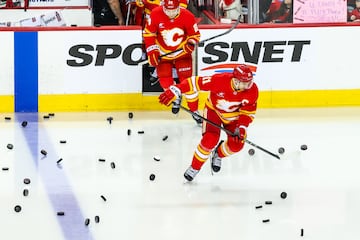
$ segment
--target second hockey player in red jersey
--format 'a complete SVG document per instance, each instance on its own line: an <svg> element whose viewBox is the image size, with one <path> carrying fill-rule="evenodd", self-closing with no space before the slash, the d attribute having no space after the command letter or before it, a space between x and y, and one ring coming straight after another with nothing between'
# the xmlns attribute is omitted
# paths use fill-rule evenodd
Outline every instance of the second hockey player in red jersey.
<svg viewBox="0 0 360 240"><path fill-rule="evenodd" d="M227 134L227 140L218 144L220 137L220 128L213 126L205 121L203 124L203 132L202 138L194 153L191 165L183 175L188 181L192 181L213 151L211 159L211 166L214 172L220 171L222 158L229 156L240 151L243 147L247 132L247 128L253 120L257 108L258 90L257 86L253 81L253 73L247 65L241 64L234 68L233 72L229 73L221 73L206 77L194 76L189 78L185 81L171 87L159 96L160 103L168 106L174 101L181 98L181 93L191 94L200 91L210 91L209 96L205 104L203 116L212 122L224 128L233 133L233 135Z"/></svg>
<svg viewBox="0 0 360 240"><path fill-rule="evenodd" d="M180 7L180 0L164 0L163 5L153 9L143 32L143 36L146 48L149 64L157 68L156 69L161 87L166 90L175 83L172 74L172 68L175 67L180 82L187 78L192 76L192 54L200 38L200 33L194 15L187 9ZM198 108L198 92L185 95L190 111L197 112ZM179 100L173 107L173 114L179 111ZM201 119L194 119L201 124Z"/></svg>

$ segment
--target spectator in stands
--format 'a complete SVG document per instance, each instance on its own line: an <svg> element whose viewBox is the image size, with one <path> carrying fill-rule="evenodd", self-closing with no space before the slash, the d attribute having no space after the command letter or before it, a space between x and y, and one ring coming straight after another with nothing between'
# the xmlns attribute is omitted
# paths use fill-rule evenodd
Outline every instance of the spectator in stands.
<svg viewBox="0 0 360 240"><path fill-rule="evenodd" d="M124 20L123 15L121 9L119 0L93 0L93 4L94 24L95 26L102 25L124 25Z"/></svg>
<svg viewBox="0 0 360 240"><path fill-rule="evenodd" d="M219 4L220 10L221 8L224 14L224 18L234 20L238 19L239 15L242 15L240 21L240 22L244 22L244 18L242 14L242 5L240 0L220 0Z"/></svg>
<svg viewBox="0 0 360 240"><path fill-rule="evenodd" d="M356 9L352 10L350 17L350 20L354 22L359 22L360 20L360 0L356 0L355 4L355 8Z"/></svg>
<svg viewBox="0 0 360 240"><path fill-rule="evenodd" d="M278 0L275 0L270 7L267 16L266 22L275 23L292 23L293 21L293 11L292 0L283 0L282 2Z"/></svg>

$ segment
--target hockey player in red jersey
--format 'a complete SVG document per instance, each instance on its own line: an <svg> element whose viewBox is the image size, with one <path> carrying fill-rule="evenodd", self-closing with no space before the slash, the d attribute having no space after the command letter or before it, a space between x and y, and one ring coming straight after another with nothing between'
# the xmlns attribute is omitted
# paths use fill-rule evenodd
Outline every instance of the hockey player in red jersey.
<svg viewBox="0 0 360 240"><path fill-rule="evenodd" d="M194 15L187 9L180 7L180 0L164 0L163 5L153 9L147 22L143 34L144 40L148 57L149 64L157 68L156 69L161 87L166 90L175 83L172 75L172 68L175 67L180 82L187 78L192 76L192 54L200 38L200 33ZM192 112L198 112L198 93L194 92L190 94L184 94L189 108ZM173 105L172 111L174 114L178 113L181 99L177 99ZM196 123L201 123L202 119L194 117ZM166 54L167 56L159 57Z"/></svg>
<svg viewBox="0 0 360 240"><path fill-rule="evenodd" d="M244 64L240 64L234 68L233 72L229 73L220 73L207 77L193 76L180 83L172 86L159 96L160 103L168 106L177 99L181 98L181 93L191 94L201 90L210 92L204 108L203 117L214 123L223 127L233 133L233 135L227 134L227 141L222 141L218 144L220 137L220 128L213 126L204 120L202 138L194 153L191 166L185 171L184 176L188 181L192 181L212 152L211 163L211 167L214 172L220 171L222 158L227 157L239 151L243 148L244 142L249 124L253 121L257 107L258 91L257 85L253 81L253 76L252 72L248 66Z"/></svg>

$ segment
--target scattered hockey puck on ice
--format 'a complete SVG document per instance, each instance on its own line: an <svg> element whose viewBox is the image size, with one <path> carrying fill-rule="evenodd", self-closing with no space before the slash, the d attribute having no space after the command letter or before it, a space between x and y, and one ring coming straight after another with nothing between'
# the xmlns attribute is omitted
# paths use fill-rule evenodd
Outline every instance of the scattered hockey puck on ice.
<svg viewBox="0 0 360 240"><path fill-rule="evenodd" d="M149 178L152 182L155 178L155 175L154 174L150 174Z"/></svg>
<svg viewBox="0 0 360 240"><path fill-rule="evenodd" d="M95 223L99 223L100 221L100 217L99 216L95 216Z"/></svg>
<svg viewBox="0 0 360 240"><path fill-rule="evenodd" d="M128 129L127 131L127 135L131 135L131 129Z"/></svg>
<svg viewBox="0 0 360 240"><path fill-rule="evenodd" d="M307 148L307 145L303 144L303 146L302 144L300 148L302 149L300 150L307 150L308 146Z"/></svg>
<svg viewBox="0 0 360 240"><path fill-rule="evenodd" d="M16 205L14 208L15 212L20 212L22 209L20 205Z"/></svg>
<svg viewBox="0 0 360 240"><path fill-rule="evenodd" d="M47 155L47 151L43 149L40 151L42 155L46 156Z"/></svg>
<svg viewBox="0 0 360 240"><path fill-rule="evenodd" d="M87 227L90 223L90 219L88 218L86 218L84 223Z"/></svg>
<svg viewBox="0 0 360 240"><path fill-rule="evenodd" d="M168 137L167 135L163 137L162 140L165 141L169 138Z"/></svg>
<svg viewBox="0 0 360 240"><path fill-rule="evenodd" d="M57 160L57 164L61 164L59 163L64 159L60 158L61 159Z"/></svg>
<svg viewBox="0 0 360 240"><path fill-rule="evenodd" d="M22 121L21 125L22 127L26 127L28 123L27 121Z"/></svg>
<svg viewBox="0 0 360 240"><path fill-rule="evenodd" d="M283 154L285 151L286 150L282 147L281 146L278 150L278 153Z"/></svg>
<svg viewBox="0 0 360 240"><path fill-rule="evenodd" d="M11 120L11 117L6 117L3 119L7 120Z"/></svg>
<svg viewBox="0 0 360 240"><path fill-rule="evenodd" d="M265 201L266 206L267 205L271 205L272 203L272 201Z"/></svg>
<svg viewBox="0 0 360 240"><path fill-rule="evenodd" d="M144 134L144 131L138 131L138 134Z"/></svg>
<svg viewBox="0 0 360 240"><path fill-rule="evenodd" d="M258 205L260 206L256 206L255 209L259 209L263 207L262 205Z"/></svg>
<svg viewBox="0 0 360 240"><path fill-rule="evenodd" d="M248 150L248 154L251 156L255 154L255 150L251 148L251 149Z"/></svg>
<svg viewBox="0 0 360 240"><path fill-rule="evenodd" d="M48 115L44 115L43 118L45 119L49 119L51 117Z"/></svg>
<svg viewBox="0 0 360 240"><path fill-rule="evenodd" d="M32 181L28 178L24 178L23 180L24 184L30 184L31 182Z"/></svg>
<svg viewBox="0 0 360 240"><path fill-rule="evenodd" d="M110 163L112 169L116 168L115 167L115 163L113 162Z"/></svg>
<svg viewBox="0 0 360 240"><path fill-rule="evenodd" d="M128 114L129 119L132 119L133 118L133 114L134 113L130 112Z"/></svg>
<svg viewBox="0 0 360 240"><path fill-rule="evenodd" d="M156 161L160 161L160 157L159 156L155 156L152 158Z"/></svg>
<svg viewBox="0 0 360 240"><path fill-rule="evenodd" d="M13 150L13 145L11 144L7 144L7 148L11 150L12 148Z"/></svg>
<svg viewBox="0 0 360 240"><path fill-rule="evenodd" d="M29 190L28 189L24 189L23 192L23 196L28 196L29 192Z"/></svg>
<svg viewBox="0 0 360 240"><path fill-rule="evenodd" d="M68 141L64 140L60 140L61 145L62 144L64 144Z"/></svg>
<svg viewBox="0 0 360 240"><path fill-rule="evenodd" d="M281 192L280 196L283 200L284 199L287 197L287 193L285 192Z"/></svg>
<svg viewBox="0 0 360 240"><path fill-rule="evenodd" d="M104 197L106 196L101 195L100 197L101 197L103 201L107 201L108 200Z"/></svg>
<svg viewBox="0 0 360 240"><path fill-rule="evenodd" d="M55 113L49 113L48 115L51 117L55 116Z"/></svg>
<svg viewBox="0 0 360 240"><path fill-rule="evenodd" d="M60 216L64 216L65 214L65 212L61 211L57 212L57 215Z"/></svg>
<svg viewBox="0 0 360 240"><path fill-rule="evenodd" d="M113 117L108 117L107 120L111 125L113 118Z"/></svg>
<svg viewBox="0 0 360 240"><path fill-rule="evenodd" d="M2 167L3 172L4 171L8 171L10 169L7 167Z"/></svg>
<svg viewBox="0 0 360 240"><path fill-rule="evenodd" d="M304 236L304 229L301 229L300 234L300 236Z"/></svg>
<svg viewBox="0 0 360 240"><path fill-rule="evenodd" d="M270 222L270 219L265 219L261 221L264 223Z"/></svg>
<svg viewBox="0 0 360 240"><path fill-rule="evenodd" d="M103 159L99 158L101 159L98 159L99 162L105 162L107 160Z"/></svg>

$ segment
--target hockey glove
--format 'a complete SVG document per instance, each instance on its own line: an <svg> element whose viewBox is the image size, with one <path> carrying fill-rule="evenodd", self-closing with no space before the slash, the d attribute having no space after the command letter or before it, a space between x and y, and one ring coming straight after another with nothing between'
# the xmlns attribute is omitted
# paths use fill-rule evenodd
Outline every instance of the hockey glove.
<svg viewBox="0 0 360 240"><path fill-rule="evenodd" d="M233 135L233 139L235 143L243 143L245 141L246 137L247 133L246 135L246 130L247 128L245 126L241 125L237 127L236 127L234 132Z"/></svg>
<svg viewBox="0 0 360 240"><path fill-rule="evenodd" d="M183 51L186 53L192 53L194 50L196 45L196 41L195 40L190 38L191 39L188 39L186 43L185 43L183 47Z"/></svg>
<svg viewBox="0 0 360 240"><path fill-rule="evenodd" d="M181 100L181 92L179 88L173 85L174 86L170 86L169 89L165 90L162 94L160 94L159 98L159 102L164 105L169 106L172 102Z"/></svg>
<svg viewBox="0 0 360 240"><path fill-rule="evenodd" d="M149 64L155 67L159 64L160 57L160 53L159 48L157 45L151 45L146 49L148 57L148 60Z"/></svg>

